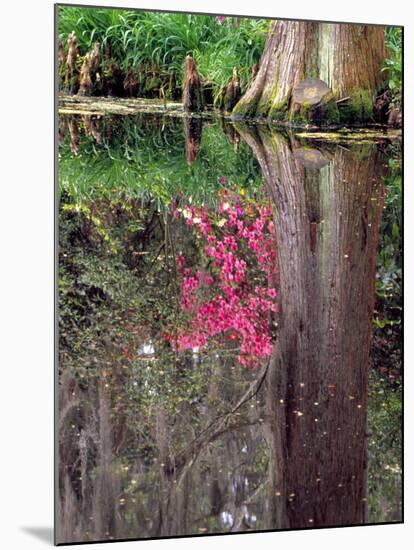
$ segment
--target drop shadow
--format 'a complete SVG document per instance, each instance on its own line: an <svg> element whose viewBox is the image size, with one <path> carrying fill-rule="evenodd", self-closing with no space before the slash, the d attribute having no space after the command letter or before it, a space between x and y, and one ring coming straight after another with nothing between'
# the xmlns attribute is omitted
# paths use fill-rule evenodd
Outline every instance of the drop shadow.
<svg viewBox="0 0 414 550"><path fill-rule="evenodd" d="M21 530L39 539L52 545L54 544L54 531L52 527L22 527Z"/></svg>

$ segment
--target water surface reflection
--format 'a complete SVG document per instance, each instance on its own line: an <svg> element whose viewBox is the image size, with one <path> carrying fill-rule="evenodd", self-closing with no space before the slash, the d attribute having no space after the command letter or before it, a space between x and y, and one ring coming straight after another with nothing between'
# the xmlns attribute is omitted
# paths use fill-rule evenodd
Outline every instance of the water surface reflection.
<svg viewBox="0 0 414 550"><path fill-rule="evenodd" d="M307 141L259 127L219 126L196 119L174 121L61 117L61 152L60 261L59 540L64 542L352 524L400 520L399 416L382 417L382 402L368 401L371 337L375 303L376 253L386 193L384 178L389 173L387 144ZM383 443L372 464L390 474L391 483L378 484L378 473L371 493L366 489L370 455L367 451L373 425L379 438L386 428L394 432L394 444ZM395 377L380 386L396 407L399 398ZM366 424L370 405L371 425Z"/></svg>

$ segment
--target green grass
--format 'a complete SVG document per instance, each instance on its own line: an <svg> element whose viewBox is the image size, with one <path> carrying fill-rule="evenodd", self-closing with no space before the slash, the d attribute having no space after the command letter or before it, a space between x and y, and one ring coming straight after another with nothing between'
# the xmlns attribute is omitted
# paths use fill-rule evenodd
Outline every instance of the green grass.
<svg viewBox="0 0 414 550"><path fill-rule="evenodd" d="M125 72L132 66L138 69L141 63L156 63L162 72L168 73L173 70L177 73L178 79L182 78L183 65L186 54L191 54L196 60L198 69L202 78L211 81L215 87L215 93L231 79L233 66L238 66L243 86L247 87L251 77L251 67L260 60L270 22L266 20L226 17L222 23L214 16L186 14L175 14L101 8L59 7L59 36L65 44L70 32L75 31L78 38L81 56L85 54L92 46L95 41L110 44L112 55Z"/></svg>
<svg viewBox="0 0 414 550"><path fill-rule="evenodd" d="M231 80L233 66L237 66L240 74L242 91L246 90L251 80L251 68L259 61L270 25L270 20L227 17L221 22L216 16L176 13L160 13L145 11L103 8L68 7L59 6L59 36L65 44L70 32L75 31L78 38L81 56L90 50L96 40L102 45L109 42L112 55L125 73L131 66L138 69L142 63L156 63L161 73L167 74L175 70L179 83L182 78L185 55L190 54L195 58L198 70L202 78L212 82L216 99L221 92L221 88ZM401 100L402 78L402 27L386 27L385 34L388 56L383 67L386 77L387 86L393 91L393 104L399 107Z"/></svg>

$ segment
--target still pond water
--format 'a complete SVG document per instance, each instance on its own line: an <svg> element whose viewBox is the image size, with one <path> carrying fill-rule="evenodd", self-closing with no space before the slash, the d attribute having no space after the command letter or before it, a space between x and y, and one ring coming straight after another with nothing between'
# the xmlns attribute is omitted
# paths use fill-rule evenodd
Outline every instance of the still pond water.
<svg viewBox="0 0 414 550"><path fill-rule="evenodd" d="M148 115L134 117L59 116L59 462L58 541L65 542L265 530L401 521L401 200L400 145L384 136L373 140L277 133L264 125L236 127L220 120L178 119Z"/></svg>

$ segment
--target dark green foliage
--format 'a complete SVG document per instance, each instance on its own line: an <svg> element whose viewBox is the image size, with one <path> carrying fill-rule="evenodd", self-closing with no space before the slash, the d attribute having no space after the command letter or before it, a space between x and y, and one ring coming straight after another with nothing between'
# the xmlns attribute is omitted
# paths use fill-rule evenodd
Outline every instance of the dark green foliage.
<svg viewBox="0 0 414 550"><path fill-rule="evenodd" d="M328 125L335 125L339 123L340 121L340 113L337 105L335 101L331 101L325 104L324 107L325 123Z"/></svg>
<svg viewBox="0 0 414 550"><path fill-rule="evenodd" d="M350 99L340 104L340 108L339 110L341 123L347 124L358 123L365 123L372 122L373 118L373 102L369 92L365 90L356 90L350 95Z"/></svg>
<svg viewBox="0 0 414 550"><path fill-rule="evenodd" d="M391 381L386 374L381 374L376 371L371 371L369 389L368 426L368 446L370 460L368 474L368 523L400 521L401 516L402 478L402 434L401 430L402 416L402 390L400 378Z"/></svg>
<svg viewBox="0 0 414 550"><path fill-rule="evenodd" d="M288 102L286 101L276 106L271 108L269 112L269 118L272 120L277 122L286 120L288 116L289 110Z"/></svg>
<svg viewBox="0 0 414 550"><path fill-rule="evenodd" d="M370 522L397 521L402 513L400 508L402 480L402 445L400 428L402 420L402 387L401 383L402 341L401 321L402 303L402 183L401 173L400 148L397 144L389 149L389 173L385 180L385 184L388 191L381 226L377 260L376 301L374 316L374 330L371 359L372 364L369 399L369 414L368 419L370 468L368 477Z"/></svg>
<svg viewBox="0 0 414 550"><path fill-rule="evenodd" d="M379 342L389 340L394 344L377 357L377 362L394 375L399 374L401 367L401 326L402 296L402 178L399 146L395 146L391 153L389 161L389 174L385 180L387 195L382 222L377 260L377 278L376 283L377 299L374 319L375 329L375 337Z"/></svg>
<svg viewBox="0 0 414 550"><path fill-rule="evenodd" d="M290 113L290 122L295 126L305 126L308 124L315 124L323 126L330 126L338 124L340 120L340 116L338 108L334 99L330 98L325 102L315 105L311 105L305 102L301 105L299 110L295 113ZM288 115L286 111L280 111L280 117ZM282 118L278 120L284 120Z"/></svg>
<svg viewBox="0 0 414 550"><path fill-rule="evenodd" d="M389 160L389 174L385 180L387 192L386 203L383 216L378 253L378 260L377 289L381 295L388 294L394 295L394 300L401 301L402 257L402 175L401 162L398 157L392 156ZM399 155L398 146L394 154Z"/></svg>
<svg viewBox="0 0 414 550"><path fill-rule="evenodd" d="M389 58L385 60L385 65L383 69L386 75L387 81L387 87L392 91L392 98L391 107L395 108L399 108L401 104L402 94L402 68L403 64L402 53L402 27L387 27L385 30L387 50L389 54Z"/></svg>

